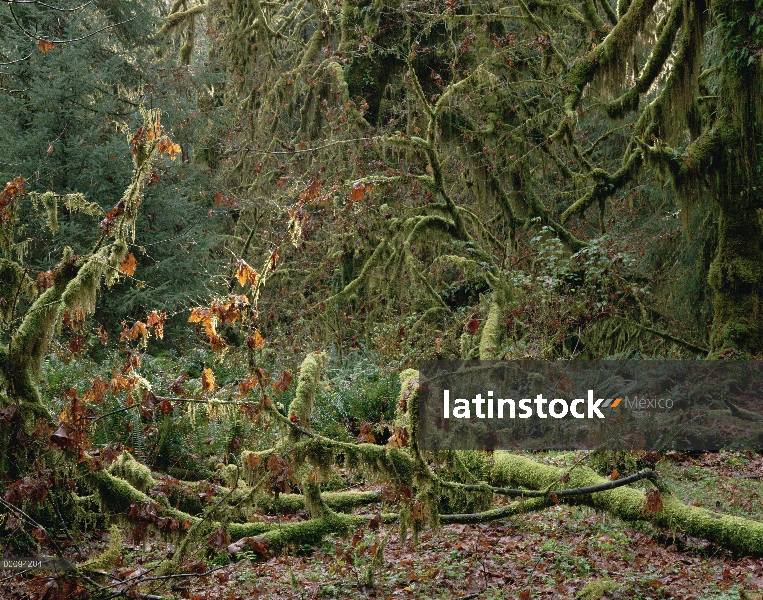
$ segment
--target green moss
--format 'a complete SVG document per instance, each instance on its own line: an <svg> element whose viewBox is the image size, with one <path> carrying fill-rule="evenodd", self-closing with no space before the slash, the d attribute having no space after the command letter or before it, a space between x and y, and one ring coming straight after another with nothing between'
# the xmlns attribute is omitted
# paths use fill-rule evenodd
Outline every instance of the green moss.
<svg viewBox="0 0 763 600"><path fill-rule="evenodd" d="M606 70L612 71L618 68L618 61L622 61L622 57L626 55L625 49L630 48L645 20L651 13L656 0L633 0L629 5L627 12L622 17L606 38L571 68L565 77L565 82L570 88L564 102L564 108L568 119L572 124L577 121L575 109L580 101L585 87L593 80L597 73Z"/></svg>
<svg viewBox="0 0 763 600"><path fill-rule="evenodd" d="M629 112L636 110L639 104L640 96L648 91L661 71L670 54L675 38L683 19L683 0L675 0L669 12L657 28L660 30L658 39L652 51L635 84L623 95L607 104L605 108L610 118L620 118Z"/></svg>
<svg viewBox="0 0 763 600"><path fill-rule="evenodd" d="M124 537L119 527L112 524L109 534L109 541L105 550L101 553L77 565L78 570L83 571L109 571L116 567L122 556Z"/></svg>
<svg viewBox="0 0 763 600"><path fill-rule="evenodd" d="M380 494L376 492L323 492L321 496L323 503L331 509L340 512L349 512L357 507L381 501ZM305 497L300 494L281 494L276 498L264 494L256 500L257 508L268 513L288 512L300 510L305 508Z"/></svg>
<svg viewBox="0 0 763 600"><path fill-rule="evenodd" d="M307 545L312 545L318 542L326 535L333 534L345 535L355 530L367 521L367 517L335 513L327 510L322 517L296 523L288 523L272 529L263 534L263 538L267 541L271 551L276 551L288 544Z"/></svg>
<svg viewBox="0 0 763 600"><path fill-rule="evenodd" d="M253 537L264 533L271 529L271 525L261 522L252 522L248 523L232 523L227 526L227 530L233 542L234 541L246 537Z"/></svg>
<svg viewBox="0 0 763 600"><path fill-rule="evenodd" d="M414 464L410 456L405 450L398 448L389 448L386 452L383 461L384 468L391 477L393 481L411 486L413 482L414 468Z"/></svg>
<svg viewBox="0 0 763 600"><path fill-rule="evenodd" d="M58 231L57 196L54 192L49 191L44 193L40 197L40 199L47 212L47 220L48 226L53 234L54 234Z"/></svg>
<svg viewBox="0 0 763 600"><path fill-rule="evenodd" d="M233 464L228 464L223 467L218 473L220 477L225 483L227 486L232 487L237 483L242 474L240 469L237 465Z"/></svg>
<svg viewBox="0 0 763 600"><path fill-rule="evenodd" d="M71 193L63 196L64 205L69 212L77 212L91 216L103 216L103 210L97 203L87 201L82 193Z"/></svg>
<svg viewBox="0 0 763 600"><path fill-rule="evenodd" d="M292 401L289 407L289 419L294 418L305 427L309 428L314 398L319 383L322 370L326 363L327 358L325 353L320 352L310 354L303 360L300 371L295 397Z"/></svg>
<svg viewBox="0 0 763 600"><path fill-rule="evenodd" d="M146 494L138 490L128 482L105 471L98 471L86 474L85 480L97 495L102 509L106 513L112 515L126 514L130 509L132 503L143 504L151 500ZM180 510L170 507L166 502L162 506L162 516L175 518L182 522L188 520L193 524L199 521L199 519Z"/></svg>
<svg viewBox="0 0 763 600"><path fill-rule="evenodd" d="M658 526L678 531L713 542L734 551L746 554L763 555L763 523L747 519L724 515L702 508L685 505L663 489L662 493L663 511L651 513L646 510L646 495L639 490L627 487L620 488L595 493L588 496L575 496L573 502L591 506L630 521L647 520ZM569 470L541 464L526 458L498 450L494 455L495 461L491 474L491 483L504 484L510 483L531 489L552 489L584 487L600 484L607 481L588 467L577 466ZM559 482L565 474L569 474L569 481L563 485Z"/></svg>
<svg viewBox="0 0 763 600"><path fill-rule="evenodd" d="M138 490L145 493L150 489L156 486L157 482L152 476L149 468L136 460L131 453L125 451L113 461L108 470L110 474L125 480Z"/></svg>
<svg viewBox="0 0 763 600"><path fill-rule="evenodd" d="M15 262L4 258L0 258L0 297L3 299L0 303L0 318L4 321L9 321L12 312L18 300L22 297L34 298L36 293L34 283L28 276L23 268Z"/></svg>
<svg viewBox="0 0 763 600"><path fill-rule="evenodd" d="M613 580L598 579L588 583L587 585L576 594L575 598L579 600L599 600L607 595L608 592L616 590L618 586Z"/></svg>
<svg viewBox="0 0 763 600"><path fill-rule="evenodd" d="M376 266L387 252L388 248L387 242L383 239L377 246L371 256L365 262L359 274L351 281L339 292L326 300L326 305L331 305L341 301L348 301L350 297L358 291L362 283L368 278L370 273Z"/></svg>
<svg viewBox="0 0 763 600"><path fill-rule="evenodd" d="M405 428L410 435L417 424L412 421L412 410L415 410L415 406L411 407L411 400L417 403L419 371L415 369L406 369L399 374L401 386L395 409L395 426Z"/></svg>
<svg viewBox="0 0 763 600"><path fill-rule="evenodd" d="M487 318L483 327L480 339L479 352L480 360L494 360L500 358L499 353L501 346L504 328L501 319L505 302L503 283L497 280L493 276L491 283L493 286L493 294Z"/></svg>

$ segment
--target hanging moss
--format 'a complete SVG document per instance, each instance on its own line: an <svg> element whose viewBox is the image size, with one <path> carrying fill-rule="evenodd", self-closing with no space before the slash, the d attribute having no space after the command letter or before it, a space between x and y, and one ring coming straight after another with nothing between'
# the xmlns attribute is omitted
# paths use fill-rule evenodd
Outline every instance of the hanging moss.
<svg viewBox="0 0 763 600"><path fill-rule="evenodd" d="M611 78L619 77L624 62L623 57L628 54L624 50L632 45L642 25L652 12L656 0L633 0L629 5L626 13L622 15L617 24L602 42L589 52L572 67L565 77L565 82L570 88L564 102L564 107L568 120L572 123L578 122L575 110L582 97L585 87L593 80L597 73L608 71Z"/></svg>
<svg viewBox="0 0 763 600"><path fill-rule="evenodd" d="M91 216L103 216L103 210L97 203L93 202L87 201L82 193L71 193L63 196L64 205L69 212L77 212Z"/></svg>
<svg viewBox="0 0 763 600"><path fill-rule="evenodd" d="M36 382L42 358L59 315L61 297L68 283L73 279L77 272L73 261L71 248L66 247L63 253L62 260L55 276L53 286L40 295L27 312L14 337L8 353L9 359L7 368L3 373L11 397L18 400L32 412L27 416L22 413L26 427L34 428L36 418L48 414L40 400ZM13 358L12 364L9 357Z"/></svg>
<svg viewBox="0 0 763 600"><path fill-rule="evenodd" d="M0 304L0 318L4 321L9 321L12 312L18 300L22 297L34 298L36 294L36 289L34 283L22 267L15 262L4 258L0 258L0 296L3 300Z"/></svg>
<svg viewBox="0 0 763 600"><path fill-rule="evenodd" d="M179 10L168 15L167 20L160 30L159 33L163 35L171 32L183 24L193 16L205 12L206 6L202 5L198 5L186 10Z"/></svg>
<svg viewBox="0 0 763 600"><path fill-rule="evenodd" d="M564 211L561 217L562 223L566 223L573 215L580 214L593 204L600 205L603 201L612 196L635 177L637 171L643 162L643 156L640 150L631 151L625 164L612 175L602 169L595 169L591 175L595 182L591 190L585 194Z"/></svg>
<svg viewBox="0 0 763 600"><path fill-rule="evenodd" d="M72 310L80 309L86 314L92 314L95 310L97 295L100 288L102 278L107 270L107 258L109 257L111 248L105 246L95 254L85 259L79 268L76 276L67 286L61 297L62 302L65 307Z"/></svg>
<svg viewBox="0 0 763 600"><path fill-rule="evenodd" d="M54 235L58 230L58 224L57 203L58 199L56 194L50 191L43 193L40 197L40 199L47 212L47 223L49 228Z"/></svg>
<svg viewBox="0 0 763 600"><path fill-rule="evenodd" d="M377 246L371 256L365 262L359 274L339 292L333 295L326 300L327 305L335 304L339 302L347 301L347 299L358 291L362 283L364 283L373 269L377 266L388 249L387 241L384 238Z"/></svg>
<svg viewBox="0 0 763 600"><path fill-rule="evenodd" d="M419 372L415 369L406 369L400 373L399 377L401 386L399 396L396 403L395 410L395 426L405 428L410 434L416 426L415 421L412 421L410 400L413 398L415 402L418 393L419 377Z"/></svg>
<svg viewBox="0 0 763 600"><path fill-rule="evenodd" d="M674 0L670 10L657 27L660 31L658 39L652 51L635 84L623 95L607 104L605 108L610 118L620 118L629 112L634 111L638 108L640 97L648 91L662 70L670 54L678 31L683 19L683 0Z"/></svg>

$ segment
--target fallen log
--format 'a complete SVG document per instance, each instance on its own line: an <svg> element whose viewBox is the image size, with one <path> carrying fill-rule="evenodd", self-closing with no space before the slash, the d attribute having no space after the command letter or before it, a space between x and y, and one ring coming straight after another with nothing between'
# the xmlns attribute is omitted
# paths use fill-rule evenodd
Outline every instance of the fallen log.
<svg viewBox="0 0 763 600"><path fill-rule="evenodd" d="M658 526L706 540L738 553L758 556L763 555L763 522L721 514L704 508L685 505L663 486L659 491L647 493L628 487L624 487L571 497L568 501L575 504L583 504L607 512L627 521L648 521ZM589 468L581 465L568 469L538 463L522 456L499 451L494 454L495 461L490 474L493 483L511 484L534 489L543 489L569 476L569 487L582 487L599 485L608 481Z"/></svg>

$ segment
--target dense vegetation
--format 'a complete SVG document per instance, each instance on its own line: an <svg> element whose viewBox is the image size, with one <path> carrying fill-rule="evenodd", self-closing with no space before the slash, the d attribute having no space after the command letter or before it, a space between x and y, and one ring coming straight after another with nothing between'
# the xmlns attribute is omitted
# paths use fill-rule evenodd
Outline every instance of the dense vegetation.
<svg viewBox="0 0 763 600"><path fill-rule="evenodd" d="M7 0L0 7L0 182L0 318L1 542L6 555L56 554L78 560L78 569L62 577L7 577L42 598L140 596L155 598L164 578L241 558L263 560L307 549L329 535L365 527L377 532L359 587L376 590L388 543L404 546L450 523L484 523L562 504L584 506L702 539L743 555L763 555L763 526L756 511L722 513L694 504L661 475L693 459L646 454L545 457L541 462L507 452L426 454L418 449L416 363L422 359L760 358L763 353L763 218L763 3L759 0L630 0L529 1L343 0L335 2L246 0L176 1L108 0L90 3ZM133 543L162 538L172 549L141 572L119 565L121 541L128 532ZM83 551L88 533L112 526L109 544L101 554ZM261 515L304 511L286 524ZM597 599L613 589L606 581L586 593Z"/></svg>

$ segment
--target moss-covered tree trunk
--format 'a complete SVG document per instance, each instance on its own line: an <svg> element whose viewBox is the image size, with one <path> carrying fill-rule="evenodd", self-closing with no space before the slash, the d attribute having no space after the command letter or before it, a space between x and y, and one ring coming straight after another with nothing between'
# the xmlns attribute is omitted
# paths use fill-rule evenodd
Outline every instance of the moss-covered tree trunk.
<svg viewBox="0 0 763 600"><path fill-rule="evenodd" d="M27 268L21 261L10 260L19 250L10 244L2 261L0 296L7 313L0 321L0 333L9 341L0 344L0 457L0 469L8 480L12 481L26 474L46 440L37 427L40 422L51 425L52 418L41 397L38 387L41 365L48 343L65 311L87 315L94 312L98 293L103 282L110 286L117 281L121 272L120 266L128 250L128 239L134 240L135 223L142 200L142 193L155 158L163 152L180 151L162 132L158 111L141 109L145 123L131 140L134 166L133 176L121 200L101 221L101 234L90 253L77 257L69 246L64 248L60 264L54 268L52 286L37 297L34 284L28 283ZM20 227L14 220L6 219L4 234L9 241L14 239L14 227ZM17 300L23 291L31 304L26 310L17 312ZM57 220L55 200L47 214L50 222ZM27 193L23 192L10 198L18 204ZM84 199L80 207L75 206L73 210L86 210ZM15 320L20 322L17 328L12 327ZM50 191L49 198L57 197Z"/></svg>
<svg viewBox="0 0 763 600"><path fill-rule="evenodd" d="M714 130L710 135L718 136L720 143L714 144L713 168L715 172L717 201L720 207L718 248L709 276L709 282L715 293L713 322L710 341L713 356L725 356L734 351L756 355L763 354L763 306L763 253L761 249L763 234L759 212L763 206L763 71L761 59L754 54L755 24L753 17L761 7L760 1L752 0L741 1L717 0L711 5L723 33L721 85L719 92L719 112Z"/></svg>

